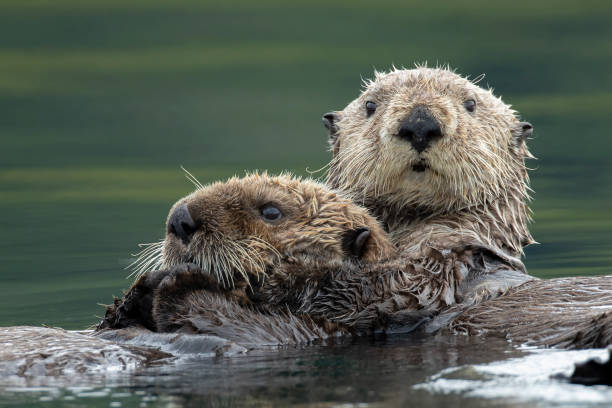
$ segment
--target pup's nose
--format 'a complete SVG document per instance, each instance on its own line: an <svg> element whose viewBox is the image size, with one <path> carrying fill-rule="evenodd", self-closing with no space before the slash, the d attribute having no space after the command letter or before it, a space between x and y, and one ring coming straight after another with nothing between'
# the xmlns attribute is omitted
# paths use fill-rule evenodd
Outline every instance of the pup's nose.
<svg viewBox="0 0 612 408"><path fill-rule="evenodd" d="M175 209L170 216L168 221L167 228L168 233L174 234L178 237L187 245L190 241L198 227L197 223L193 219L186 204L182 204Z"/></svg>
<svg viewBox="0 0 612 408"><path fill-rule="evenodd" d="M440 125L427 108L419 106L413 109L409 116L402 121L398 134L399 137L411 143L411 144L415 150L420 153L429 147L432 142L442 136Z"/></svg>

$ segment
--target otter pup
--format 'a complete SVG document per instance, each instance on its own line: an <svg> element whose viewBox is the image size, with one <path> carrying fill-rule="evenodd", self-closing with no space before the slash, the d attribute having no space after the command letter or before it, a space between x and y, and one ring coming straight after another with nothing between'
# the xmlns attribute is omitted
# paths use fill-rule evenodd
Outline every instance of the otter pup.
<svg viewBox="0 0 612 408"><path fill-rule="evenodd" d="M300 309L323 279L334 271L356 275L363 264L375 263L396 257L396 250L376 220L364 209L314 181L296 179L286 175L271 177L265 174L252 174L242 178L232 178L226 182L209 185L180 200L172 207L167 220L166 236L163 243L143 252L142 264L156 263L162 269L141 274L123 299L115 299L97 330L140 326L155 331L170 332L176 330L215 334L233 341L270 343L306 341L348 331L339 323L332 323L321 314L295 316L291 312Z"/></svg>

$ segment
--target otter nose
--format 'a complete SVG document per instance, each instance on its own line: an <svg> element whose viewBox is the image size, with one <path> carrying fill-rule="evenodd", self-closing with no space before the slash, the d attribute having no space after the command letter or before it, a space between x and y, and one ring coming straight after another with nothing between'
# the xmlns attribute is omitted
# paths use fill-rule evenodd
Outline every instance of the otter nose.
<svg viewBox="0 0 612 408"><path fill-rule="evenodd" d="M407 118L402 121L398 134L399 137L411 143L411 144L415 150L420 153L428 148L431 143L442 136L441 129L437 121L429 111L429 110L423 107L416 107Z"/></svg>
<svg viewBox="0 0 612 408"><path fill-rule="evenodd" d="M182 204L175 209L171 214L168 221L167 228L168 233L174 234L178 237L187 245L190 241L198 227L198 224L193 219L186 204Z"/></svg>

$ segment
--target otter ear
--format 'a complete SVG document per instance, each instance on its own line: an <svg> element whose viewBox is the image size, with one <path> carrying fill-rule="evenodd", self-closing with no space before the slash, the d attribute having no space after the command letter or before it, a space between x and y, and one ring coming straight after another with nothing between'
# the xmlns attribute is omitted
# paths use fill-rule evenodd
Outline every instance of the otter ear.
<svg viewBox="0 0 612 408"><path fill-rule="evenodd" d="M365 227L361 227L345 232L343 239L343 248L346 253L357 258L361 258L365 250L365 246L369 239L371 234L369 228Z"/></svg>
<svg viewBox="0 0 612 408"><path fill-rule="evenodd" d="M533 126L528 122L519 122L512 132L515 139L518 145L525 142L525 140L531 136L533 132Z"/></svg>
<svg viewBox="0 0 612 408"><path fill-rule="evenodd" d="M338 129L337 122L341 119L340 112L335 111L333 112L329 112L324 114L322 118L322 122L325 127L329 132L329 140L330 144L333 148L335 147L338 135Z"/></svg>

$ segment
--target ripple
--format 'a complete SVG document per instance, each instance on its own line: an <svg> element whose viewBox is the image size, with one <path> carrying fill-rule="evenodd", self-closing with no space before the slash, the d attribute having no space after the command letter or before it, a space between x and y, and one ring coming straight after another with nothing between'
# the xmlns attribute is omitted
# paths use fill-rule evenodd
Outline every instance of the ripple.
<svg viewBox="0 0 612 408"><path fill-rule="evenodd" d="M592 358L607 359L608 353L607 349L600 349L573 351L535 349L527 356L479 365L467 365L445 369L430 377L426 382L415 385L414 388L428 391L435 394L459 394L465 397L470 397L527 402L547 402L562 406L608 406L612 398L612 387L602 386L589 387L568 383L566 379L573 371L575 363L583 362Z"/></svg>

